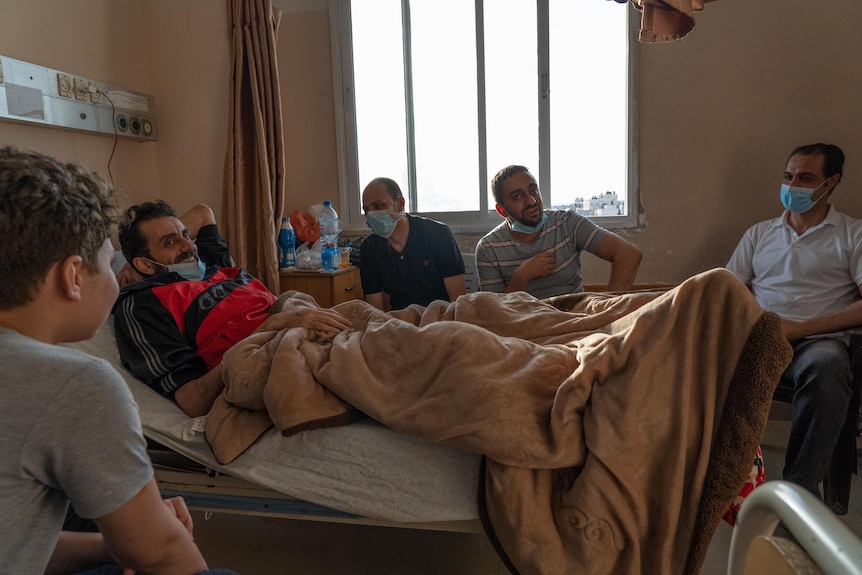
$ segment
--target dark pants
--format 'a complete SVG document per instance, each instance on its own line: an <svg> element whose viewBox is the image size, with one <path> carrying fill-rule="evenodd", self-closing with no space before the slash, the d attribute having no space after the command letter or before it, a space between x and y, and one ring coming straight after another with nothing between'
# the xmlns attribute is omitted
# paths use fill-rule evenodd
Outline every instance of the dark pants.
<svg viewBox="0 0 862 575"><path fill-rule="evenodd" d="M795 357L782 376L782 381L792 383L795 389L792 405L792 417L790 435L787 445L783 479L796 483L820 497L819 485L825 476L844 423L851 395L851 375L848 349L843 340L832 338L802 339L793 345Z"/></svg>

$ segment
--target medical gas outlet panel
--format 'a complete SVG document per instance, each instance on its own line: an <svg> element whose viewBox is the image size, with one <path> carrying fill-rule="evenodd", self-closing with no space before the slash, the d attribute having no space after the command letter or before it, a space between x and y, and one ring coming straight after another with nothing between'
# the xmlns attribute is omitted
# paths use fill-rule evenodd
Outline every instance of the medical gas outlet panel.
<svg viewBox="0 0 862 575"><path fill-rule="evenodd" d="M18 60L0 55L0 120L91 132L142 141L158 141L158 130L155 101L153 96L126 89L104 82Z"/></svg>

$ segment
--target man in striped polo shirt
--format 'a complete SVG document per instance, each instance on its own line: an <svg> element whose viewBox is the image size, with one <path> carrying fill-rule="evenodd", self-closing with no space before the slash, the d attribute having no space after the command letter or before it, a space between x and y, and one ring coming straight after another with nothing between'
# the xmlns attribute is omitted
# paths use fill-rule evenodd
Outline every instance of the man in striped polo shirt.
<svg viewBox="0 0 862 575"><path fill-rule="evenodd" d="M503 292L526 291L538 298L542 298L583 291L580 260L581 251L585 250L609 262L612 266L607 291L619 291L631 289L642 257L640 250L619 236L596 225L588 219L570 210L544 210L540 191L536 180L525 166L511 165L499 171L492 180L491 184L496 203L496 210L505 220L479 241L476 250L476 267L481 291Z"/></svg>

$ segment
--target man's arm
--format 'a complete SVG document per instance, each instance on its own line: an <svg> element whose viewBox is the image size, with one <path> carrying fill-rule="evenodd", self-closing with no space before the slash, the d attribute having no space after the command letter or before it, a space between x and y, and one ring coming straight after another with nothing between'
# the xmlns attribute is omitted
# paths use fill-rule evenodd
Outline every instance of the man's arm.
<svg viewBox="0 0 862 575"><path fill-rule="evenodd" d="M200 202L179 217L179 218L187 228L192 239L196 238L201 228L207 225L216 224L216 220L213 212L209 206Z"/></svg>
<svg viewBox="0 0 862 575"><path fill-rule="evenodd" d="M638 248L614 233L608 232L602 239L594 253L599 257L611 263L611 272L606 291L623 291L631 289L643 256Z"/></svg>
<svg viewBox="0 0 862 575"><path fill-rule="evenodd" d="M45 571L45 575L60 575L66 573L75 573L108 564L112 564L115 560L111 555L101 533L93 533L61 531L59 538Z"/></svg>
<svg viewBox="0 0 862 575"><path fill-rule="evenodd" d="M450 302L454 302L459 296L466 294L466 285L464 279L464 274L444 278L444 284L446 288L448 296Z"/></svg>
<svg viewBox="0 0 862 575"><path fill-rule="evenodd" d="M96 519L97 524L111 553L120 564L140 572L164 574L191 575L207 569L206 563L199 551L188 528L187 511L184 518L180 508L163 503L155 479L151 479L134 497L112 513Z"/></svg>
<svg viewBox="0 0 862 575"><path fill-rule="evenodd" d="M105 565L115 564L117 560L109 549L102 533L61 531L59 538L45 571L46 575L62 574L83 571L96 568ZM193 535L193 522L187 507L180 496L162 501L177 518L189 534Z"/></svg>
<svg viewBox="0 0 862 575"><path fill-rule="evenodd" d="M196 379L190 380L177 389L174 395L174 400L183 411L191 417L199 417L207 414L215 401L224 388L221 372L221 363L220 363L204 375Z"/></svg>
<svg viewBox="0 0 862 575"><path fill-rule="evenodd" d="M365 301L373 306L378 309L384 311L388 311L385 306L385 300L383 292L376 292L378 293L365 294Z"/></svg>
<svg viewBox="0 0 862 575"><path fill-rule="evenodd" d="M782 318L782 327L786 338L792 342L808 336L839 332L862 325L862 299L836 312L808 320L802 321L796 321ZM859 292L862 293L862 285Z"/></svg>

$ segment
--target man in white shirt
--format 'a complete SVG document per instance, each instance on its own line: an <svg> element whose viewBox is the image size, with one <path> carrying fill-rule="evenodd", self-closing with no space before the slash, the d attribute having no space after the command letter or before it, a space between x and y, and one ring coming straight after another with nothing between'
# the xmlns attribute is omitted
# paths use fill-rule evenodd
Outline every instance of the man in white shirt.
<svg viewBox="0 0 862 575"><path fill-rule="evenodd" d="M820 496L819 485L826 473L841 430L851 395L851 371L844 331L862 323L862 221L844 215L829 204L829 198L841 180L845 155L837 145L817 143L796 148L787 160L779 197L786 209L781 216L753 225L743 236L726 267L750 287L759 305L781 316L785 334L794 349L794 359L781 378L794 384L793 412L783 477Z"/></svg>

